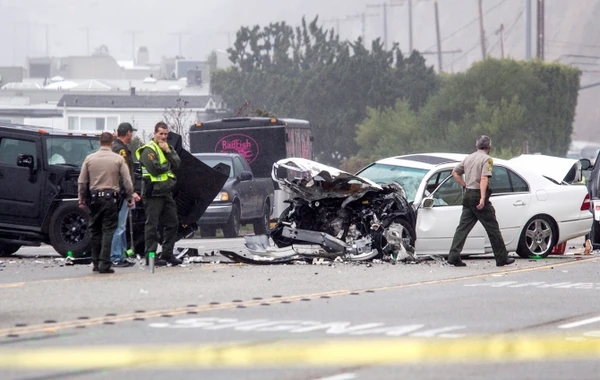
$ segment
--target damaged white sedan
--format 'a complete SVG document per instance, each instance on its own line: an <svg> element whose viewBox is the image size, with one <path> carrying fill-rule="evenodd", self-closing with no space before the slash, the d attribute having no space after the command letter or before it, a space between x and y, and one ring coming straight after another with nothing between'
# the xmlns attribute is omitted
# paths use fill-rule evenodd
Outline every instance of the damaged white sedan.
<svg viewBox="0 0 600 380"><path fill-rule="evenodd" d="M508 251L515 252L525 258L532 256L544 257L550 254L556 245L588 233L592 224L589 195L585 186L569 184L579 180L581 167L577 160L537 155L524 155L511 160L494 159L493 175L490 181L492 192L491 201L495 209L498 222ZM417 236L416 255L447 255L462 211L463 188L450 176L452 169L467 155L443 153L421 153L387 158L378 161L361 170L357 175L380 184L398 182L403 186L417 214L416 232ZM478 222L469 235L462 252L466 256L492 253L491 244L482 225Z"/></svg>
<svg viewBox="0 0 600 380"><path fill-rule="evenodd" d="M379 185L371 181L307 159L290 158L278 161L273 166L272 177L282 189L290 194L289 205L280 216L275 227L269 231L269 236L247 237L247 246L250 254L227 252L220 252L234 261L258 264L279 263L301 258L320 257L356 261L368 260L385 256L400 260L410 257L415 240L415 213L407 200L403 187L396 183ZM270 237L277 249L269 244Z"/></svg>

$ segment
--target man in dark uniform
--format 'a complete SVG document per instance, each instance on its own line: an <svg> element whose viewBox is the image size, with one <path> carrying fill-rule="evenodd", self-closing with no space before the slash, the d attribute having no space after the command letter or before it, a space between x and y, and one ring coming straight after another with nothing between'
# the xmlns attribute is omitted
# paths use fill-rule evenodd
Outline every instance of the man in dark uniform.
<svg viewBox="0 0 600 380"><path fill-rule="evenodd" d="M84 208L89 207L90 213L89 229L91 238L91 249L93 270L102 273L115 273L111 266L110 253L114 231L117 227L120 190L119 181L122 180L125 188L128 207L133 207L133 186L128 168L122 158L111 150L113 135L107 131L100 135L100 149L86 157L82 165L82 169L78 179L78 193L79 207ZM88 200L88 189L90 196Z"/></svg>
<svg viewBox="0 0 600 380"><path fill-rule="evenodd" d="M448 263L458 267L467 266L459 257L469 233L478 221L482 223L490 239L497 266L502 266L514 263L514 259L509 257L496 217L494 208L489 199L491 192L489 185L489 179L492 175L493 165L493 159L488 155L491 149L491 140L488 136L482 135L476 141L477 151L466 157L452 172L454 179L465 189L461 219L455 233L448 258ZM464 173L465 179L461 178Z"/></svg>
<svg viewBox="0 0 600 380"><path fill-rule="evenodd" d="M124 259L123 253L127 250L127 240L126 235L127 217L130 209L124 199L121 199L121 206L118 215L118 222L117 227L113 236L111 252L111 257L112 265L116 267L127 267L134 264ZM136 131L130 123L124 122L117 127L117 137L113 142L112 151L120 155L128 167L132 183L135 183L133 167L133 156L128 146L133 138L133 132ZM134 202L138 202L141 199L138 194L134 192L133 197ZM121 194L125 192L123 181L121 181Z"/></svg>
<svg viewBox="0 0 600 380"><path fill-rule="evenodd" d="M147 263L150 251L156 253L158 245L158 233L159 223L163 228L163 237L161 259L174 265L178 265L183 262L176 258L173 253L175 243L177 238L178 226L177 206L171 193L176 183L176 178L173 172L180 166L181 162L180 158L173 148L167 143L168 127L164 122L158 122L155 127L153 139L147 144L139 148L135 153L142 166L142 194L144 201L144 207L146 215L145 232L145 247ZM164 264L157 260L156 265Z"/></svg>

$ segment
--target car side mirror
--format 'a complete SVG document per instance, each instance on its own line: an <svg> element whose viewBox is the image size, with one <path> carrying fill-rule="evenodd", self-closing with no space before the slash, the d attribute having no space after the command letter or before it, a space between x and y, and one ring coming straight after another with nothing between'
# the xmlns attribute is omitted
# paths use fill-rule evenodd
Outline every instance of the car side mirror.
<svg viewBox="0 0 600 380"><path fill-rule="evenodd" d="M427 198L423 200L422 204L422 208L427 209L431 209L434 205L434 200L431 198Z"/></svg>
<svg viewBox="0 0 600 380"><path fill-rule="evenodd" d="M581 164L581 170L587 170L591 168L592 166L591 162L590 160L586 158L583 158L579 160Z"/></svg>
<svg viewBox="0 0 600 380"><path fill-rule="evenodd" d="M252 180L253 176L252 172L248 171L242 171L239 175L238 177L240 181L247 181Z"/></svg>
<svg viewBox="0 0 600 380"><path fill-rule="evenodd" d="M26 167L32 170L34 166L34 158L32 155L20 154L17 157L17 166L22 167Z"/></svg>

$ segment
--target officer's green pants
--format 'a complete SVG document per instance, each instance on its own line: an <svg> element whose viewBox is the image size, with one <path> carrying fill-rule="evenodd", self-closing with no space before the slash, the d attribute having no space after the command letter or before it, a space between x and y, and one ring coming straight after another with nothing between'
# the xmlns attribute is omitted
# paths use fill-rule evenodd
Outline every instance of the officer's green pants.
<svg viewBox="0 0 600 380"><path fill-rule="evenodd" d="M91 253L93 266L101 271L109 269L111 265L110 256L113 236L118 224L118 219L119 203L112 200L108 200L100 198L90 205L90 216L89 227L91 242Z"/></svg>
<svg viewBox="0 0 600 380"><path fill-rule="evenodd" d="M146 215L145 230L145 252L156 252L159 243L158 232L159 225L163 228L162 257L168 257L173 255L174 246L176 241L178 229L178 224L177 207L173 197L170 195L156 197L148 196L144 197L144 207Z"/></svg>
<svg viewBox="0 0 600 380"><path fill-rule="evenodd" d="M478 221L483 225L490 240L495 258L497 263L504 263L508 256L504 241L496 218L495 209L487 197L486 202L482 210L479 210L475 207L479 204L480 198L480 190L472 191L468 190L464 193L462 215L454 236L449 254L448 261L455 262L460 260L460 254L463 248L469 233Z"/></svg>

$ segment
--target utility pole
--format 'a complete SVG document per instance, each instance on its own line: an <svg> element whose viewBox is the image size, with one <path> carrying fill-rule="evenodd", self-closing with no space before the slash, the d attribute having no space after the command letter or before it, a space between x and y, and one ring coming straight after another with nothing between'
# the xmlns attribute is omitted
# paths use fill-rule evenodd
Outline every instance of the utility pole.
<svg viewBox="0 0 600 380"><path fill-rule="evenodd" d="M412 0L408 0L409 20L409 53L412 54L413 50L413 15Z"/></svg>
<svg viewBox="0 0 600 380"><path fill-rule="evenodd" d="M361 38L363 42L363 46L366 46L366 17L374 17L379 15L377 14L367 14L363 11L362 13L354 15L347 16L346 19L350 20L352 19L356 19L360 18L361 22Z"/></svg>
<svg viewBox="0 0 600 380"><path fill-rule="evenodd" d="M131 34L132 38L132 59L134 63L134 65L136 60L135 47L135 38L136 34L143 33L140 31L132 31L134 30L125 32L127 34Z"/></svg>
<svg viewBox="0 0 600 380"><path fill-rule="evenodd" d="M497 30L495 34L498 35L499 33L500 37L501 57L503 60L505 56L504 53L504 24L501 24L499 29Z"/></svg>
<svg viewBox="0 0 600 380"><path fill-rule="evenodd" d="M440 34L439 15L438 4L438 0L434 0L435 21L436 25L436 38L437 42L438 60L438 70L440 73L443 72L442 53L441 38Z"/></svg>
<svg viewBox="0 0 600 380"><path fill-rule="evenodd" d="M414 37L413 28L413 0L398 0L392 4L397 4L402 5L407 2L408 8L408 24L409 44L409 51L411 54L414 49L414 40L413 35ZM417 2L421 2L425 0L417 0Z"/></svg>
<svg viewBox="0 0 600 380"><path fill-rule="evenodd" d="M230 48L231 48L231 32L219 32L218 35L226 35L227 37L227 47Z"/></svg>
<svg viewBox="0 0 600 380"><path fill-rule="evenodd" d="M86 31L86 44L87 56L90 56L90 28L88 27L83 27L85 28L81 28L81 29Z"/></svg>
<svg viewBox="0 0 600 380"><path fill-rule="evenodd" d="M190 35L190 33L184 32L179 32L175 33L170 33L173 35L177 35L178 37L178 55L179 57L183 57L182 46L182 39L184 35Z"/></svg>
<svg viewBox="0 0 600 380"><path fill-rule="evenodd" d="M45 29L46 47L46 56L49 57L50 57L49 44L49 25L47 24L45 24Z"/></svg>
<svg viewBox="0 0 600 380"><path fill-rule="evenodd" d="M544 23L545 17L545 0L537 0L537 53L536 55L538 59L544 60L545 31L545 27Z"/></svg>
<svg viewBox="0 0 600 380"><path fill-rule="evenodd" d="M31 26L28 22L26 25L26 57L29 58L30 54L30 49L31 31Z"/></svg>
<svg viewBox="0 0 600 380"><path fill-rule="evenodd" d="M401 4L394 3L390 3L382 2L384 3L376 4L369 4L368 3L367 8L383 8L383 31L384 47L387 52L388 49L388 35L387 12L387 8L390 7L401 6Z"/></svg>
<svg viewBox="0 0 600 380"><path fill-rule="evenodd" d="M531 59L532 48L531 44L532 38L532 21L531 23L532 17L532 0L525 0L526 4L526 48L525 57L527 60Z"/></svg>
<svg viewBox="0 0 600 380"><path fill-rule="evenodd" d="M15 66L16 66L17 45L17 22L13 23L13 38L12 43L13 47L12 60L12 65Z"/></svg>
<svg viewBox="0 0 600 380"><path fill-rule="evenodd" d="M335 22L336 24L335 31L339 38L340 37L341 39L341 35L340 31L341 29L340 25L341 19L339 18L335 18L331 19L322 21L325 23Z"/></svg>
<svg viewBox="0 0 600 380"><path fill-rule="evenodd" d="M504 24L501 24L500 28L501 44L501 58L503 59L505 58L504 49Z"/></svg>
<svg viewBox="0 0 600 380"><path fill-rule="evenodd" d="M480 31L480 35L482 55L482 59L485 59L487 54L486 43L486 39L484 25L482 0L478 0L479 25Z"/></svg>

